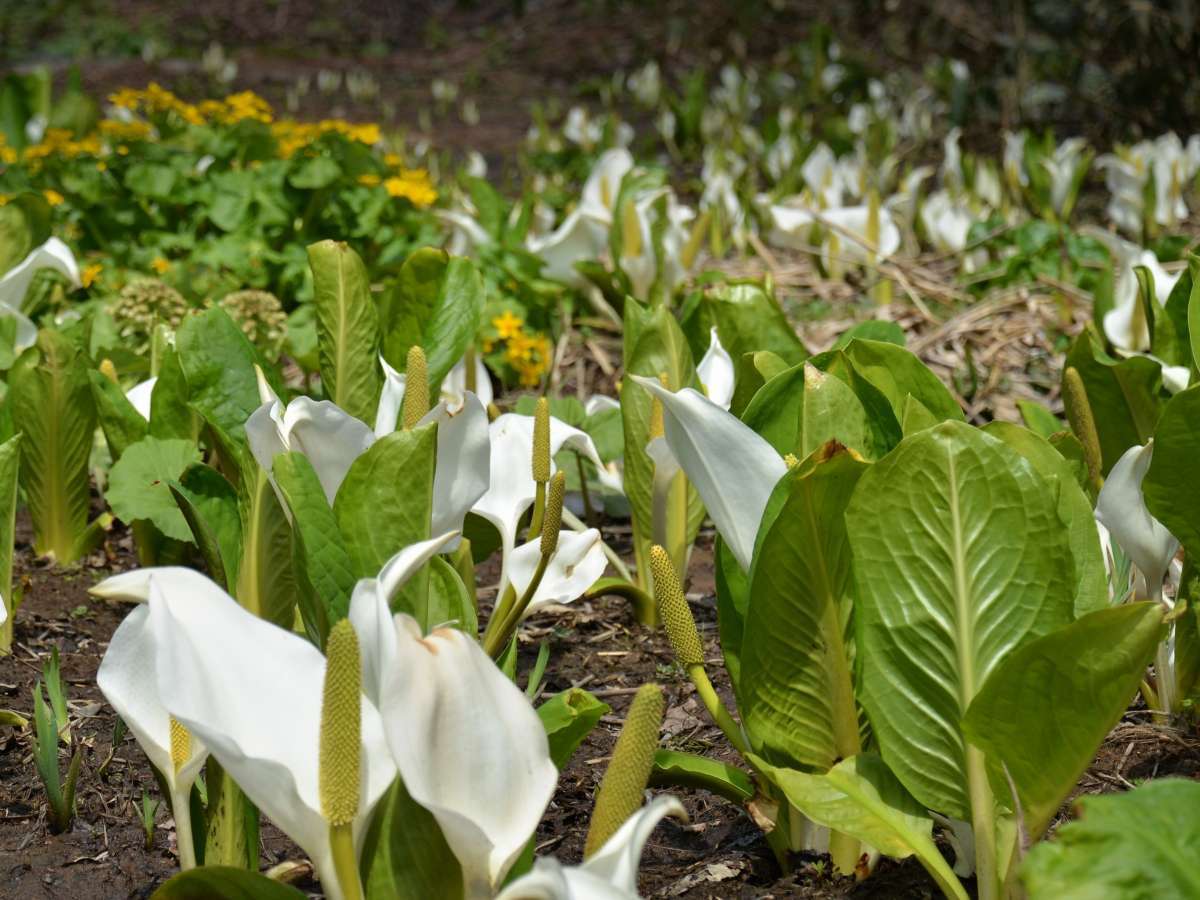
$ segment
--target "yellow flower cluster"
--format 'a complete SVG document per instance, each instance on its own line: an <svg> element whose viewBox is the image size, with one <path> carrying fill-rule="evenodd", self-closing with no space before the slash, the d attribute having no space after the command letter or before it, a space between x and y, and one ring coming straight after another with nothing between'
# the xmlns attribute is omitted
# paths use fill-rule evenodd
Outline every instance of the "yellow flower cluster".
<svg viewBox="0 0 1200 900"><path fill-rule="evenodd" d="M381 138L381 131L378 125L373 123L356 124L337 119L333 119L310 123L306 123L289 120L280 121L273 124L272 132L278 143L281 158L289 158L297 151L315 141L323 135L331 133L341 134L348 139L369 145L377 143Z"/></svg>
<svg viewBox="0 0 1200 900"><path fill-rule="evenodd" d="M197 125L205 123L204 117L196 106L183 100L170 91L153 82L144 90L124 88L110 95L109 100L114 106L132 111L140 111L145 114L174 114L188 123Z"/></svg>
<svg viewBox="0 0 1200 900"><path fill-rule="evenodd" d="M120 143L138 142L152 138L154 133L153 128L146 122L139 120L125 122L113 119L103 119L98 124L98 129L101 136L113 142Z"/></svg>
<svg viewBox="0 0 1200 900"><path fill-rule="evenodd" d="M383 183L390 196L408 199L415 207L424 208L431 206L436 200L438 195L430 180L428 173L425 169L415 169L409 170L401 169L399 174L386 179Z"/></svg>
<svg viewBox="0 0 1200 900"><path fill-rule="evenodd" d="M504 360L518 372L520 384L525 387L535 387L550 369L553 361L553 348L550 340L545 334L525 332L522 318L507 310L490 322L496 330L499 339L506 342ZM491 349L486 341L484 349Z"/></svg>
<svg viewBox="0 0 1200 900"><path fill-rule="evenodd" d="M226 96L223 100L203 100L198 107L199 112L206 120L224 124L233 124L245 120L252 120L270 124L274 118L272 107L265 99L251 91L245 91Z"/></svg>
<svg viewBox="0 0 1200 900"><path fill-rule="evenodd" d="M98 136L93 134L76 141L68 129L54 128L47 128L40 143L25 148L24 159L28 161L40 160L49 157L73 158L85 155L98 155L101 150L101 143Z"/></svg>

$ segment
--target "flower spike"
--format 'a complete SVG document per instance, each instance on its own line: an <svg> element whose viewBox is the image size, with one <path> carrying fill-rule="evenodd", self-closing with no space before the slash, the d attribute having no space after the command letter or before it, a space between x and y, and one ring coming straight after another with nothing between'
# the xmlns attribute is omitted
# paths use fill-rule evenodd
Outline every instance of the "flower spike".
<svg viewBox="0 0 1200 900"><path fill-rule="evenodd" d="M402 423L405 430L413 429L429 411L430 405L427 363L425 353L419 345L414 344L408 351L407 357L405 389L402 410Z"/></svg>
<svg viewBox="0 0 1200 900"><path fill-rule="evenodd" d="M634 696L597 795L585 845L585 859L594 855L642 805L643 793L648 783L665 708L663 692L659 685L651 683L642 686Z"/></svg>

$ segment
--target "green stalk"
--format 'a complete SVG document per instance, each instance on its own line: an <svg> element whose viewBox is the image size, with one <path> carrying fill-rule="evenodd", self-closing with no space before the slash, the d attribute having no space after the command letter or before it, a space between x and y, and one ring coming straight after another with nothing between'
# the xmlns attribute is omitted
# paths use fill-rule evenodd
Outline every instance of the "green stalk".
<svg viewBox="0 0 1200 900"><path fill-rule="evenodd" d="M504 612L503 619L493 632L492 625L498 618L494 613L484 637L483 648L491 658L497 659L507 646L516 627L542 581L549 563L550 555L544 554L540 557L536 571L527 589L516 604Z"/></svg>
<svg viewBox="0 0 1200 900"><path fill-rule="evenodd" d="M190 790L188 791L173 791L170 798L176 833L176 839L181 871L188 871L196 866L195 848L190 810Z"/></svg>
<svg viewBox="0 0 1200 900"><path fill-rule="evenodd" d="M688 666L688 675L696 689L699 698L711 717L737 751L744 756L750 754L750 749L746 743L740 728L718 696L702 664Z"/></svg>
<svg viewBox="0 0 1200 900"><path fill-rule="evenodd" d="M999 900L999 887L996 850L995 804L988 778L984 752L968 743L966 749L966 760L969 798L971 807L976 859L978 900Z"/></svg>
<svg viewBox="0 0 1200 900"><path fill-rule="evenodd" d="M526 538L529 542L540 535L544 513L546 490L545 482L537 481L535 489L535 498L533 503L531 521Z"/></svg>
<svg viewBox="0 0 1200 900"><path fill-rule="evenodd" d="M362 900L364 895L355 850L351 823L340 825L331 825L329 830L331 850L337 884L342 900ZM326 892L332 897L335 892L326 885Z"/></svg>

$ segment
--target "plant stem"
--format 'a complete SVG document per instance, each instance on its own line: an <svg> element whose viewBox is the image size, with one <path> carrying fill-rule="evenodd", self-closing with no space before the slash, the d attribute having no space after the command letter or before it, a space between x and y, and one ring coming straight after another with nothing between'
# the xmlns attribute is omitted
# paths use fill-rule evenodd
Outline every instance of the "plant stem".
<svg viewBox="0 0 1200 900"><path fill-rule="evenodd" d="M493 622L489 622L489 634L485 634L483 648L493 659L497 659L507 645L513 633L534 596L545 574L551 555L542 554L532 580L518 602L505 612L499 627L494 631L490 630Z"/></svg>
<svg viewBox="0 0 1200 900"><path fill-rule="evenodd" d="M584 507L584 517L585 521L590 527L595 520L595 511L591 503L585 467L582 456L576 454L576 460L580 485L581 495Z"/></svg>
<svg viewBox="0 0 1200 900"><path fill-rule="evenodd" d="M342 900L363 900L363 891L354 844L351 824L330 826L329 832L331 853L333 861L336 888L324 884L326 894L332 898L336 889Z"/></svg>
<svg viewBox="0 0 1200 900"><path fill-rule="evenodd" d="M852 875L856 873L858 861L862 851L861 844L858 840L844 833L830 828L829 837L829 851L833 864L839 873L845 875Z"/></svg>
<svg viewBox="0 0 1200 900"><path fill-rule="evenodd" d="M190 784L188 790L173 791L170 798L176 833L176 839L181 871L188 871L196 866L195 848L193 834L190 810Z"/></svg>
<svg viewBox="0 0 1200 900"><path fill-rule="evenodd" d="M971 807L976 859L978 900L998 900L998 877L996 852L995 805L987 774L984 754L980 749L968 743L966 747L966 762L969 798Z"/></svg>
<svg viewBox="0 0 1200 900"><path fill-rule="evenodd" d="M536 489L531 520L527 535L526 540L530 541L539 536L541 529L544 513L546 490L546 484L543 482L536 482Z"/></svg>
<svg viewBox="0 0 1200 900"><path fill-rule="evenodd" d="M748 755L750 751L742 735L740 727L734 720L718 696L702 665L692 665L688 670L689 677L696 688L699 698L712 718L738 752L744 756Z"/></svg>

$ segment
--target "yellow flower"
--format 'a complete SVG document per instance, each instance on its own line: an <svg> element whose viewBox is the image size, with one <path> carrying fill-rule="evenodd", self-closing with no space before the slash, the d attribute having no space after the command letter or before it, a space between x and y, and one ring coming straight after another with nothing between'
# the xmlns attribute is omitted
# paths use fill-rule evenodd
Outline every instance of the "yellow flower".
<svg viewBox="0 0 1200 900"><path fill-rule="evenodd" d="M150 266L157 273L161 275L171 268L171 263L166 259L162 257L157 257L151 262Z"/></svg>
<svg viewBox="0 0 1200 900"><path fill-rule="evenodd" d="M95 164L96 171L103 172L107 170L107 164L104 160L99 160Z"/></svg>
<svg viewBox="0 0 1200 900"><path fill-rule="evenodd" d="M523 325L523 320L519 317L515 316L511 311L505 310L502 315L497 317L492 320L492 324L497 330L500 339L506 340L520 335Z"/></svg>
<svg viewBox="0 0 1200 900"><path fill-rule="evenodd" d="M18 154L13 148L1 145L0 146L0 162L7 164L13 164L17 162L18 158Z"/></svg>
<svg viewBox="0 0 1200 900"><path fill-rule="evenodd" d="M384 186L392 197L408 199L415 207L422 208L430 206L436 201L438 195L429 180L427 172L423 169L401 170L400 174L389 178L384 181Z"/></svg>
<svg viewBox="0 0 1200 900"><path fill-rule="evenodd" d="M85 288L89 288L95 283L102 271L103 267L100 263L93 263L84 267L80 276L82 284Z"/></svg>
<svg viewBox="0 0 1200 900"><path fill-rule="evenodd" d="M57 206L63 203L65 198L58 192L52 189L45 189L43 192L44 197L52 207Z"/></svg>
<svg viewBox="0 0 1200 900"><path fill-rule="evenodd" d="M385 164L393 168L399 168L401 165L401 158L398 153L390 152L384 155L384 160Z"/></svg>
<svg viewBox="0 0 1200 900"><path fill-rule="evenodd" d="M10 195L0 194L0 207L6 205L10 199Z"/></svg>
<svg viewBox="0 0 1200 900"><path fill-rule="evenodd" d="M371 173L367 173L359 176L357 180L359 184L369 187L374 187L380 184L381 180L379 175Z"/></svg>

